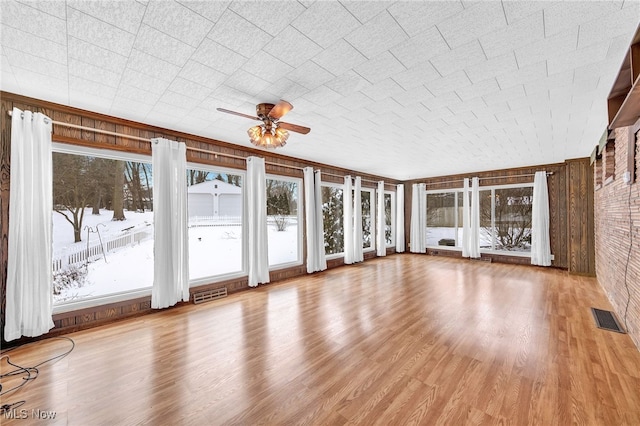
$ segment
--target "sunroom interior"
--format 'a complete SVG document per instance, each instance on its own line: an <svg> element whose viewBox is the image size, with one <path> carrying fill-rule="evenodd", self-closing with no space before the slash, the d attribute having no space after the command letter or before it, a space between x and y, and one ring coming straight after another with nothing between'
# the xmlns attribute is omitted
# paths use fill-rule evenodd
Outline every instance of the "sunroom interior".
<svg viewBox="0 0 640 426"><path fill-rule="evenodd" d="M1 225L2 344L18 351L55 337L99 330L169 311L189 312L194 302L212 310L234 297L245 304L256 293L335 280L348 288L347 274L375 267L370 282L396 268L443 268L447 283L470 273L506 274L524 285L523 298L544 280L557 280L560 294L578 281L613 313L623 331L614 345L626 372L623 389L640 383L640 143L640 4L636 1L594 2L444 2L312 1L276 2L130 1L67 1L6 1L2 3L1 143ZM354 403L336 418L315 413L308 423L368 422L358 415ZM631 424L640 419L639 409L623 412L616 405L606 419ZM264 411L220 418L220 424L264 421ZM276 148L250 136L254 125L280 142ZM479 405L487 417L523 420ZM428 411L423 420L435 422L447 413ZM603 420L604 413L589 411L587 423ZM35 332L27 318L42 314ZM272 423L299 421L284 414ZM46 146L42 157L27 146ZM393 291L412 293L399 282ZM32 298L41 282L47 290ZM205 421L200 416L173 420ZM555 331L561 341L570 331Z"/></svg>

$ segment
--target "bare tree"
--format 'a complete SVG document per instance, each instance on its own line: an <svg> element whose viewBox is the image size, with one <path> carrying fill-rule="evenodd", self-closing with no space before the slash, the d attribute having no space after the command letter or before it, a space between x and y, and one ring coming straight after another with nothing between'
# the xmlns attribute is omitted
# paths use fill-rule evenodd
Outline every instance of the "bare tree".
<svg viewBox="0 0 640 426"><path fill-rule="evenodd" d="M499 250L524 250L531 242L532 206L532 187L521 187L523 188L495 189L494 218L495 229L491 227L492 215L490 202L480 203L481 217L481 224L484 231L491 235L495 235L496 245Z"/></svg>
<svg viewBox="0 0 640 426"><path fill-rule="evenodd" d="M82 226L85 208L90 200L94 197L93 188L89 177L90 173L90 157L69 154L53 153L52 159L53 163L53 201L54 211L60 214L73 226L74 238L74 242L80 242Z"/></svg>
<svg viewBox="0 0 640 426"><path fill-rule="evenodd" d="M189 186L205 182L207 179L210 173L206 171L194 170L188 170L188 184Z"/></svg>
<svg viewBox="0 0 640 426"><path fill-rule="evenodd" d="M124 213L124 184L125 178L124 174L125 170L125 163L122 161L115 161L114 164L115 171L114 175L114 179L113 202L112 201L113 209L113 214L112 221L122 221L126 219Z"/></svg>

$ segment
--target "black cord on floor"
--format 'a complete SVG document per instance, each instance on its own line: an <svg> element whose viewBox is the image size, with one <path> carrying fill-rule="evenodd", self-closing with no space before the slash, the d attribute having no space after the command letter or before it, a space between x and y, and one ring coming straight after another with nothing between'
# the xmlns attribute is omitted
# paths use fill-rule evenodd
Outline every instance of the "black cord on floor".
<svg viewBox="0 0 640 426"><path fill-rule="evenodd" d="M0 382L0 396L4 395L8 393L17 391L29 382L35 380L39 374L39 367L45 364L65 357L75 349L75 343L71 338L65 337L55 337L46 341L51 341L52 339L65 340L71 342L71 347L67 351L43 361L33 366L26 367L13 363L7 353L17 348L17 347L12 348L5 351L0 354L0 361L5 358L8 364L16 368L4 374L0 375L0 380L9 377L19 375L24 375L22 382L16 386L7 390L2 391L3 387ZM23 400L13 403L3 404L0 408L0 413L12 410L22 405L26 402ZM31 345L44 342L42 341L38 341L27 344Z"/></svg>

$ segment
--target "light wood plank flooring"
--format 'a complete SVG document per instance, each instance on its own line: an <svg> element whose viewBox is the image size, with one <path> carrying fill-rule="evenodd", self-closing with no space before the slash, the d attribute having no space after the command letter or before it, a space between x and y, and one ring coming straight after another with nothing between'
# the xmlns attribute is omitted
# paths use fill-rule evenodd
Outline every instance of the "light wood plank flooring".
<svg viewBox="0 0 640 426"><path fill-rule="evenodd" d="M76 341L76 349L65 359L40 367L40 377L15 393L2 397L3 404L26 399L23 408L57 412L55 420L41 420L42 424L98 425L335 424L393 424L636 425L640 424L640 353L628 336L595 328L589 307L612 309L594 278L571 276L558 270L405 254L395 255L261 287L212 302L173 309L68 335ZM52 339L10 351L12 362L30 366L67 348L68 342ZM2 424L32 424L36 421L3 419ZM9 368L3 359L2 372Z"/></svg>

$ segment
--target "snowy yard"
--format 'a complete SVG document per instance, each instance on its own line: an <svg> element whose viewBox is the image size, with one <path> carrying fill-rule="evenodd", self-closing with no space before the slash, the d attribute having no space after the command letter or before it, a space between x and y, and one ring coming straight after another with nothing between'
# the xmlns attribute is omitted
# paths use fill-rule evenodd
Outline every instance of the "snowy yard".
<svg viewBox="0 0 640 426"><path fill-rule="evenodd" d="M457 246L460 247L462 242L462 228L446 227L429 227L426 231L426 245L430 247L433 246L440 246L439 241L443 239L449 239L454 240L456 236L456 230L457 232ZM480 247L483 249L490 249L492 242L491 234L486 229L480 228ZM530 245L527 245L527 250L521 250L513 249L509 251L530 251Z"/></svg>
<svg viewBox="0 0 640 426"><path fill-rule="evenodd" d="M112 211L102 210L100 215L91 215L88 208L82 224L95 230L99 228L101 240L106 241L131 232L138 232L143 238L135 243L107 252L105 257L101 254L87 263L83 262L77 267L87 272L85 283L80 287L63 288L60 294L54 295L54 303L105 295L151 287L153 282L153 212L138 213L127 211L125 221L111 221ZM196 279L242 271L242 229L241 225L225 224L221 226L198 226L189 228L189 257L190 279ZM271 265L297 261L298 257L298 225L292 222L285 231L278 232L273 225L268 225L269 260ZM66 252L85 251L87 246L87 231L83 229L81 242L73 243L73 227L59 214L54 212L54 260ZM92 247L99 243L98 233L94 232L89 234L89 242Z"/></svg>

